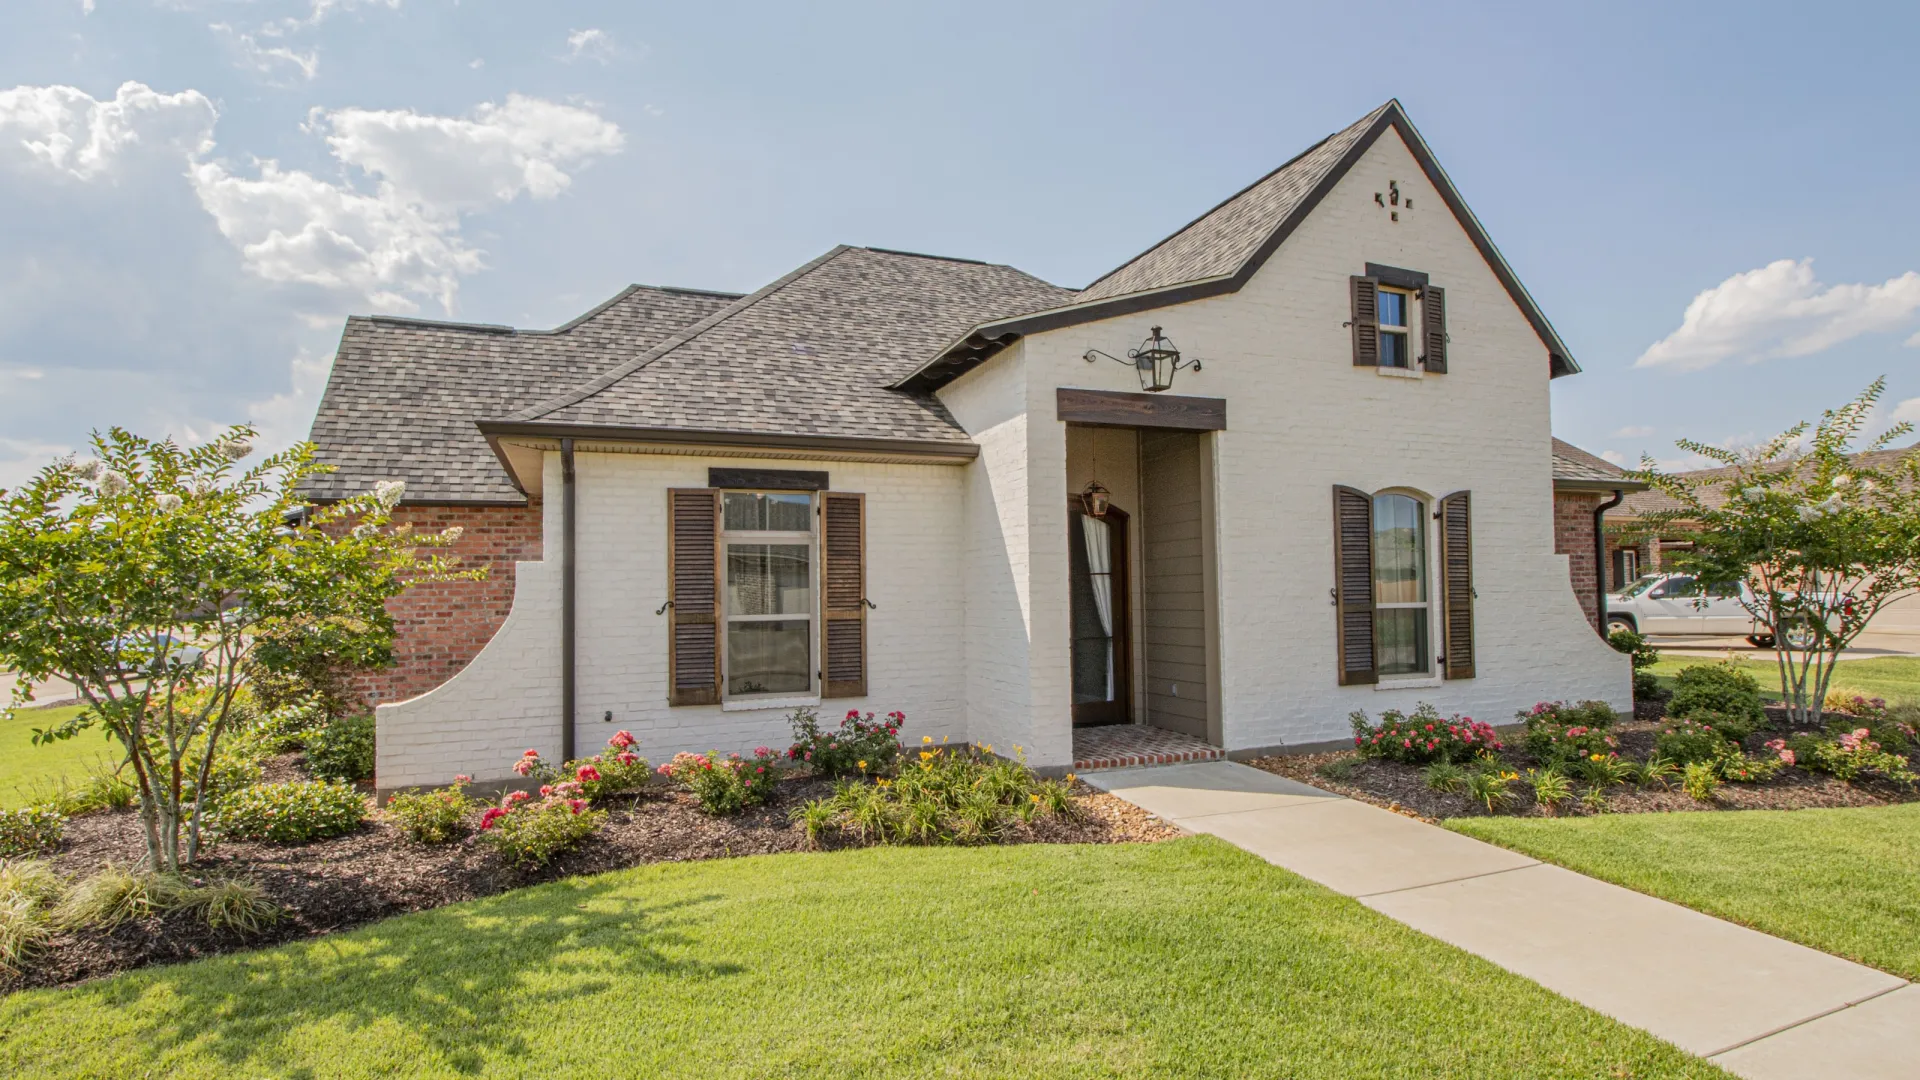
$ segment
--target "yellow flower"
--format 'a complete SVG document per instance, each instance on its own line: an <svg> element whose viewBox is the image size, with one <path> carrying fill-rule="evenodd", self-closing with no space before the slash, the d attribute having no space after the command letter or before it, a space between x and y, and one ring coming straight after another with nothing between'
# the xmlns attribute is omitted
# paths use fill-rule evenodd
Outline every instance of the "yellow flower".
<svg viewBox="0 0 1920 1080"><path fill-rule="evenodd" d="M982 744L982 750L989 754L993 752L993 744Z"/></svg>
<svg viewBox="0 0 1920 1080"><path fill-rule="evenodd" d="M880 778L876 782L879 787L887 787L891 785L891 781L884 778Z"/></svg>
<svg viewBox="0 0 1920 1080"><path fill-rule="evenodd" d="M1030 796L1031 801L1037 804L1041 801L1041 796L1037 793L1032 793Z"/></svg>
<svg viewBox="0 0 1920 1080"><path fill-rule="evenodd" d="M936 756L934 752L924 751L920 751L919 756L922 761L926 761L931 759Z"/></svg>
<svg viewBox="0 0 1920 1080"><path fill-rule="evenodd" d="M1600 761L1604 759L1604 755L1597 753L1590 754L1590 760L1595 761Z"/></svg>
<svg viewBox="0 0 1920 1080"><path fill-rule="evenodd" d="M856 763L858 768L864 771L867 767L867 763L865 760L861 760Z"/></svg>
<svg viewBox="0 0 1920 1080"><path fill-rule="evenodd" d="M932 743L932 737L929 735L922 738L923 745Z"/></svg>
<svg viewBox="0 0 1920 1080"><path fill-rule="evenodd" d="M1073 784L1076 780L1076 774L1069 772L1065 777L1065 782L1069 785Z"/></svg>

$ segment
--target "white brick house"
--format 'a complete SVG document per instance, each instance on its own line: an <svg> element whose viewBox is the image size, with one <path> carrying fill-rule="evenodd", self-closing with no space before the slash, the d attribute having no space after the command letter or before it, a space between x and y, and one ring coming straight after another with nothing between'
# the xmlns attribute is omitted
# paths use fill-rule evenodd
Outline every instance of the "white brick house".
<svg viewBox="0 0 1920 1080"><path fill-rule="evenodd" d="M457 772L499 778L522 749L592 751L615 727L633 731L649 754L786 744L790 709L905 711L908 733L1020 748L1036 767L1070 767L1089 732L1143 724L1233 753L1323 747L1349 738L1348 714L1425 702L1499 723L1540 699L1599 698L1629 707L1629 667L1593 633L1556 546L1547 383L1579 369L1392 101L1082 291L1059 289L1006 267L841 247L748 297L716 297L642 331L584 341L600 312L542 338L491 328L435 327L451 336L489 334L490 364L519 347L575 366L470 410L467 430L408 453L424 469L491 468L542 515L544 559L519 566L511 614L464 670L426 694L378 707L380 788L443 783ZM377 358L335 372L315 438L343 446L356 390L388 368ZM1158 332L1192 362L1157 393L1123 357ZM1105 515L1087 513L1095 481L1110 500Z"/></svg>

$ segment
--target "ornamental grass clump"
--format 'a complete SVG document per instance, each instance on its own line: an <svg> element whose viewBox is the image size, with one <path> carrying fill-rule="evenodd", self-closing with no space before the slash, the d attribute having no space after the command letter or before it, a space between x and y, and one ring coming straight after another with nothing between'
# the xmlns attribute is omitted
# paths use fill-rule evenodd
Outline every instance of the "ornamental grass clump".
<svg viewBox="0 0 1920 1080"><path fill-rule="evenodd" d="M28 859L10 860L0 858L0 982L9 981L24 974L32 960L42 951L55 928L52 912L64 894L65 882L44 863Z"/></svg>
<svg viewBox="0 0 1920 1080"><path fill-rule="evenodd" d="M681 784L694 794L704 812L716 815L732 814L765 801L779 779L780 759L768 747L758 747L750 759L736 754L721 755L717 750L704 754L681 753L658 770L661 775Z"/></svg>
<svg viewBox="0 0 1920 1080"><path fill-rule="evenodd" d="M464 774L456 777L454 784L439 789L407 792L392 796L384 809L385 817L411 842L431 845L448 843L462 835L465 821L475 802L465 791L470 778Z"/></svg>
<svg viewBox="0 0 1920 1080"><path fill-rule="evenodd" d="M290 844L300 844L342 835L360 826L368 816L368 799L349 785L335 781L308 781L253 785L222 799L213 825L222 838Z"/></svg>
<svg viewBox="0 0 1920 1080"><path fill-rule="evenodd" d="M1430 703L1420 703L1410 716L1396 709L1384 710L1379 725L1371 724L1364 710L1350 713L1355 748L1361 756L1418 765L1439 761L1466 762L1483 753L1497 752L1505 748L1490 725L1457 715L1444 719Z"/></svg>
<svg viewBox="0 0 1920 1080"><path fill-rule="evenodd" d="M791 816L805 827L810 842L817 844L830 831L861 844L967 845L994 841L1015 824L1043 816L1072 814L1071 775L1059 782L1039 778L1020 761L993 757L990 744L977 749L925 746L891 778L841 782L833 796L796 808Z"/></svg>
<svg viewBox="0 0 1920 1080"><path fill-rule="evenodd" d="M1532 790L1535 801L1547 814L1553 815L1574 798L1573 787L1569 778L1556 767L1536 770L1531 769L1526 772L1524 781Z"/></svg>
<svg viewBox="0 0 1920 1080"><path fill-rule="evenodd" d="M1623 760L1613 753L1593 753L1583 757L1574 759L1566 765L1571 774L1593 787L1602 789L1627 782L1634 777L1636 770L1633 763Z"/></svg>
<svg viewBox="0 0 1920 1080"><path fill-rule="evenodd" d="M63 928L109 930L129 922L187 912L210 928L256 933L275 922L282 912L256 883L235 879L195 880L177 872L137 870L108 866L74 884L51 911L53 923Z"/></svg>
<svg viewBox="0 0 1920 1080"><path fill-rule="evenodd" d="M834 731L821 731L815 710L804 708L795 711L789 719L794 741L785 754L795 765L804 765L817 775L832 777L852 775L883 775L892 771L902 752L898 736L906 721L904 713L894 710L878 721L870 711L863 716L858 710L850 710Z"/></svg>
<svg viewBox="0 0 1920 1080"><path fill-rule="evenodd" d="M1486 767L1470 770L1467 774L1463 789L1470 799L1485 806L1488 812L1492 813L1510 804L1515 796L1510 785L1520 778L1518 774L1496 763L1488 763Z"/></svg>

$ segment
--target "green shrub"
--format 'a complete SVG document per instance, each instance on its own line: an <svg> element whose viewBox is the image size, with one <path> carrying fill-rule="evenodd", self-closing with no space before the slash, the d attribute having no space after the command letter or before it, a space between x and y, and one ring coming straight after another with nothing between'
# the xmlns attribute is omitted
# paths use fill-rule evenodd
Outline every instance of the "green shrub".
<svg viewBox="0 0 1920 1080"><path fill-rule="evenodd" d="M1542 702L1515 715L1527 725L1523 744L1535 758L1548 765L1584 758L1594 754L1609 755L1617 748L1617 740L1607 731L1617 719L1617 713L1603 701L1585 701L1573 706L1565 702Z"/></svg>
<svg viewBox="0 0 1920 1080"><path fill-rule="evenodd" d="M1485 752L1496 752L1505 748L1490 725L1457 715L1444 719L1430 703L1420 703L1410 716L1396 709L1384 710L1378 726L1370 723L1364 711L1350 713L1356 751L1363 757L1384 759L1410 764L1424 764L1436 761L1465 762Z"/></svg>
<svg viewBox="0 0 1920 1080"><path fill-rule="evenodd" d="M609 739L606 749L591 757L566 763L564 771L580 784L581 796L591 801L600 801L613 796L639 790L649 782L652 772L649 762L631 750L637 741L629 732L621 730ZM771 756L771 751L762 748L756 752L761 757Z"/></svg>
<svg viewBox="0 0 1920 1080"><path fill-rule="evenodd" d="M1682 789L1689 797L1701 802L1708 802L1714 799L1721 781L1714 763L1710 761L1699 761L1686 764L1682 776Z"/></svg>
<svg viewBox="0 0 1920 1080"><path fill-rule="evenodd" d="M688 788L696 797L705 812L718 815L736 813L751 805L758 805L770 794L778 778L779 761L763 746L753 758L744 759L738 754L721 755L718 751L702 754L680 753L669 763L660 767L660 773Z"/></svg>
<svg viewBox="0 0 1920 1080"><path fill-rule="evenodd" d="M1722 737L1737 746L1756 730L1746 716L1721 712L1717 710L1701 708L1691 712L1684 719L1696 725L1710 728Z"/></svg>
<svg viewBox="0 0 1920 1080"><path fill-rule="evenodd" d="M28 856L58 847L63 837L66 817L52 806L38 805L11 811L0 810L0 858Z"/></svg>
<svg viewBox="0 0 1920 1080"><path fill-rule="evenodd" d="M1689 719L1679 719L1666 722L1656 736L1656 755L1678 765L1714 762L1724 755L1732 744L1711 725Z"/></svg>
<svg viewBox="0 0 1920 1080"><path fill-rule="evenodd" d="M1607 636L1608 644L1619 652L1629 655L1632 669L1638 671L1654 667L1659 661L1660 655L1658 649L1649 642L1646 637L1632 630L1624 628L1618 628L1610 631Z"/></svg>
<svg viewBox="0 0 1920 1080"><path fill-rule="evenodd" d="M1677 674L1675 692L1667 707L1668 716L1683 720L1698 711L1712 711L1744 723L1747 733L1764 726L1765 718L1759 686L1752 676L1729 663L1685 667Z"/></svg>
<svg viewBox="0 0 1920 1080"><path fill-rule="evenodd" d="M878 722L870 711L863 716L856 710L850 710L833 732L820 731L817 715L813 709L801 708L791 714L790 723L794 740L786 755L792 763L808 766L816 775L831 776L884 774L892 770L902 751L897 737L906 720L904 713L894 711Z"/></svg>
<svg viewBox="0 0 1920 1080"><path fill-rule="evenodd" d="M236 731L228 744L232 753L245 759L256 760L304 749L309 736L327 725L327 712L318 700L307 699L285 703L264 714L253 723Z"/></svg>
<svg viewBox="0 0 1920 1080"><path fill-rule="evenodd" d="M385 814L408 839L418 843L439 844L450 842L462 833L464 820L475 802L465 792L467 778L462 776L452 785L441 789L403 793L392 796L384 809Z"/></svg>
<svg viewBox="0 0 1920 1080"><path fill-rule="evenodd" d="M1888 751L1903 754L1920 747L1920 705L1906 705L1887 707L1878 699L1872 699L1862 708L1857 695L1845 711L1850 715L1830 717L1826 725L1829 734L1838 736L1863 728L1869 732L1869 737Z"/></svg>
<svg viewBox="0 0 1920 1080"><path fill-rule="evenodd" d="M368 815L367 798L348 785L328 780L253 785L223 799L216 814L215 829L224 838L294 844L305 843L344 834L361 825Z"/></svg>
<svg viewBox="0 0 1920 1080"><path fill-rule="evenodd" d="M917 760L903 764L895 778L841 782L833 796L793 810L793 818L804 825L813 843L828 829L864 843L952 845L983 843L1000 835L1015 822L1046 815L1072 813L1071 775L1060 781L1042 780L1019 762L993 757L984 750L938 747L919 751Z"/></svg>
<svg viewBox="0 0 1920 1080"><path fill-rule="evenodd" d="M1653 672L1635 669L1632 673L1632 694L1636 703L1656 701L1663 695L1658 678Z"/></svg>
<svg viewBox="0 0 1920 1080"><path fill-rule="evenodd" d="M533 801L525 792L513 792L499 805L486 810L481 822L482 835L489 844L516 866L527 869L544 866L559 854L576 846L594 833L607 818L605 811L589 810L584 799L552 796Z"/></svg>
<svg viewBox="0 0 1920 1080"><path fill-rule="evenodd" d="M373 777L375 766L375 719L371 714L336 718L306 736L306 766L309 773L318 779L356 783Z"/></svg>
<svg viewBox="0 0 1920 1080"><path fill-rule="evenodd" d="M1777 757L1749 757L1736 746L1729 744L1723 754L1713 764L1718 774L1722 779L1732 782L1753 784L1766 782L1774 777L1785 764Z"/></svg>
<svg viewBox="0 0 1920 1080"><path fill-rule="evenodd" d="M1840 735L1832 740L1803 737L1792 740L1789 744L1798 764L1807 769L1826 772L1843 781L1851 782L1867 774L1875 774L1888 780L1911 783L1919 780L1905 756L1887 751L1873 738L1869 729L1862 727Z"/></svg>

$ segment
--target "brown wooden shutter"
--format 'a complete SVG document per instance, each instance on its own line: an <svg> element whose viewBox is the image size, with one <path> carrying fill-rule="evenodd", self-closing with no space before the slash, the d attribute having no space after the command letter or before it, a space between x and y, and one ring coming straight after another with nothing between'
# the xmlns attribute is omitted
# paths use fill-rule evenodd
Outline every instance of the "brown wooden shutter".
<svg viewBox="0 0 1920 1080"><path fill-rule="evenodd" d="M1377 683L1378 679L1375 646L1375 604L1372 543L1372 496L1351 487L1335 486L1333 490L1334 516L1335 588L1339 684L1344 685Z"/></svg>
<svg viewBox="0 0 1920 1080"><path fill-rule="evenodd" d="M720 702L718 514L720 497L715 489L669 489L669 628L668 697L670 705L708 705Z"/></svg>
<svg viewBox="0 0 1920 1080"><path fill-rule="evenodd" d="M1444 290L1440 286L1428 285L1421 290L1424 348L1423 363L1426 371L1433 373L1447 373L1447 337Z"/></svg>
<svg viewBox="0 0 1920 1080"><path fill-rule="evenodd" d="M828 492L821 495L821 578L822 600L821 659L821 698L863 697L868 693L865 572L864 494Z"/></svg>
<svg viewBox="0 0 1920 1080"><path fill-rule="evenodd" d="M1350 280L1352 308L1351 326L1353 334L1353 366L1377 366L1379 362L1378 313L1378 279L1362 276L1352 276Z"/></svg>
<svg viewBox="0 0 1920 1080"><path fill-rule="evenodd" d="M1474 594L1472 576L1470 493L1462 490L1440 500L1442 593L1443 607L1443 659L1446 679L1474 678L1473 608Z"/></svg>

